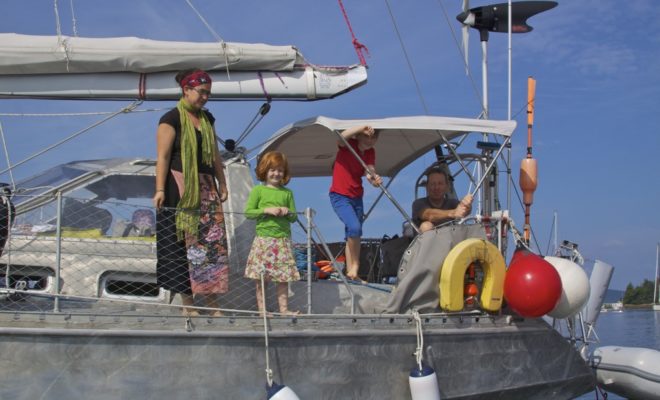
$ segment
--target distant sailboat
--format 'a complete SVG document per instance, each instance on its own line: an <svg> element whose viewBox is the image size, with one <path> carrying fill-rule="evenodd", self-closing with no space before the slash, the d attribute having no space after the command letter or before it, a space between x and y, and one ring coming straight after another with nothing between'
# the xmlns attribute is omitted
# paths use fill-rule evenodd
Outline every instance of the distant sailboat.
<svg viewBox="0 0 660 400"><path fill-rule="evenodd" d="M660 242L658 242L656 246L656 265L654 285L653 308L654 311L660 311L660 302L658 290L659 272L660 267L659 263L660 247Z"/></svg>

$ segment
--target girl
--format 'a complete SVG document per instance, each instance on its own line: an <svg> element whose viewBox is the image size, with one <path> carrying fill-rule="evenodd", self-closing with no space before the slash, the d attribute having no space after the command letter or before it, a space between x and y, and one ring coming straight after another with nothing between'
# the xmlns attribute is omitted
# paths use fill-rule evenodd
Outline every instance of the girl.
<svg viewBox="0 0 660 400"><path fill-rule="evenodd" d="M285 155L278 152L268 152L261 158L255 171L258 180L264 183L253 188L247 201L245 212L247 218L256 219L256 235L247 262L245 277L256 280L256 295L259 312L264 313L266 309L262 293L261 276L263 272L265 281L273 281L277 283L276 287L279 310L283 315L296 315L298 311L293 312L288 309L288 282L300 280L290 240L291 232L290 224L297 219L294 199L292 191L284 187L290 180L288 163Z"/></svg>

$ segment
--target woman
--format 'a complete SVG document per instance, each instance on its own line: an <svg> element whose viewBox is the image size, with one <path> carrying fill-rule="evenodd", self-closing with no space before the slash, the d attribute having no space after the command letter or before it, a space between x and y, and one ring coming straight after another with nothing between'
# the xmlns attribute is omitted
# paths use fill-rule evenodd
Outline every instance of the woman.
<svg viewBox="0 0 660 400"><path fill-rule="evenodd" d="M176 107L160 118L157 134L156 190L152 201L158 211L157 224L157 277L159 286L181 295L184 316L200 315L197 311L189 307L194 305L194 296L198 295L204 299L207 307L218 308L217 295L228 291L228 258L222 204L228 197L222 162L215 140L214 116L203 108L211 92L211 77L205 72L197 68L179 72L175 78L182 91L182 96ZM217 310L210 315L217 316L222 314Z"/></svg>

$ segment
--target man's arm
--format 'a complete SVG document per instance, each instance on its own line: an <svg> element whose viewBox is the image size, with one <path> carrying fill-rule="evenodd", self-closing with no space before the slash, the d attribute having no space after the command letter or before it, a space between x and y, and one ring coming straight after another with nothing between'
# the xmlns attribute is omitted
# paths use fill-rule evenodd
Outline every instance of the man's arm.
<svg viewBox="0 0 660 400"><path fill-rule="evenodd" d="M423 221L428 221L434 224L441 220L458 218L456 213L456 209L445 210L441 209L429 208L425 208L421 213L419 218Z"/></svg>
<svg viewBox="0 0 660 400"><path fill-rule="evenodd" d="M470 214L473 197L469 194L463 198L455 208L446 210L433 208L424 208L420 213L420 217L422 221L429 221L434 224L441 220L463 218Z"/></svg>

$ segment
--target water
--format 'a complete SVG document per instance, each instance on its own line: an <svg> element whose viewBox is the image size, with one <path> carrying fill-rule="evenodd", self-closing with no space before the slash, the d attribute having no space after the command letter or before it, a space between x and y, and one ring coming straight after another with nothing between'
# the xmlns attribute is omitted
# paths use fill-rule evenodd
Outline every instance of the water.
<svg viewBox="0 0 660 400"><path fill-rule="evenodd" d="M592 345L592 349L601 346L616 345L630 347L642 347L660 350L660 312L647 310L627 310L623 312L613 312L601 313L598 319L596 329L600 343ZM576 398L580 400L592 400L596 398L596 393L592 392ZM608 400L618 400L624 398L612 393L608 393Z"/></svg>

